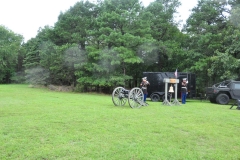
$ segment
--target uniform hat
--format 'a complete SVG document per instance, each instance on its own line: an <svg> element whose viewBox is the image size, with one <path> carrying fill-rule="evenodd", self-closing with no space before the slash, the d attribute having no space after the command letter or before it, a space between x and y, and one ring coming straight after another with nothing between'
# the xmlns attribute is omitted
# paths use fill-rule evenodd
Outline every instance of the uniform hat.
<svg viewBox="0 0 240 160"><path fill-rule="evenodd" d="M188 78L183 78L183 81L186 81L187 79Z"/></svg>
<svg viewBox="0 0 240 160"><path fill-rule="evenodd" d="M147 80L147 77L143 77L142 80Z"/></svg>

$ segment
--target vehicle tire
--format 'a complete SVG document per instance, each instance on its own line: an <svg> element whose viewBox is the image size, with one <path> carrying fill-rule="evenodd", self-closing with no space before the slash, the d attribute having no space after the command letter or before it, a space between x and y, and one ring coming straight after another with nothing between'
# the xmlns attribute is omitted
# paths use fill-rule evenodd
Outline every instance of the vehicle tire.
<svg viewBox="0 0 240 160"><path fill-rule="evenodd" d="M165 98L165 95L162 95L161 100L162 98L162 102L164 102ZM170 97L171 96L167 95L167 100L170 101Z"/></svg>
<svg viewBox="0 0 240 160"><path fill-rule="evenodd" d="M216 99L212 98L209 98L210 102L212 103L216 103Z"/></svg>
<svg viewBox="0 0 240 160"><path fill-rule="evenodd" d="M152 94L151 96L151 100L154 102L156 102L160 101L160 96L157 94Z"/></svg>
<svg viewBox="0 0 240 160"><path fill-rule="evenodd" d="M226 94L219 94L216 99L216 102L219 104L225 105L229 103L229 96Z"/></svg>

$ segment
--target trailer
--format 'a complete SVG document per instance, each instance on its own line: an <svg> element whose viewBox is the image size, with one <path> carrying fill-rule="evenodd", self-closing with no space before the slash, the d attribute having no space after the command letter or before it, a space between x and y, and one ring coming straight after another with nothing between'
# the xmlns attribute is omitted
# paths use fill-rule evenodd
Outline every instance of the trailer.
<svg viewBox="0 0 240 160"><path fill-rule="evenodd" d="M164 81L163 83L164 78L177 79L179 79L178 90L177 88L178 92L177 94L179 99L181 96L181 84L183 80L183 78L187 78L188 82L187 89L188 92L187 97L190 98L196 97L196 77L194 73L178 72L178 76L176 78L174 72L143 72L143 77L147 77L147 79L150 83L150 85L148 87L148 95L147 97L156 102L159 101L164 101L165 97L165 86ZM168 99L170 99L172 93L168 93ZM170 86L173 85L175 84L170 84Z"/></svg>

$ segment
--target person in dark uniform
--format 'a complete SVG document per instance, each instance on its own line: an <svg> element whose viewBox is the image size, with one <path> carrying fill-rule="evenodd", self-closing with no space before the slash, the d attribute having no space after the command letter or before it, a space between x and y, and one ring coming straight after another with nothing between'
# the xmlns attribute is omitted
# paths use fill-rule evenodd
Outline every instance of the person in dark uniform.
<svg viewBox="0 0 240 160"><path fill-rule="evenodd" d="M151 84L147 81L147 77L143 77L142 80L142 82L140 84L141 87L144 95L144 102L146 102L147 94L148 94L147 90L147 86Z"/></svg>
<svg viewBox="0 0 240 160"><path fill-rule="evenodd" d="M181 86L181 94L182 104L186 104L187 90L187 86L188 82L186 78L184 78L182 83Z"/></svg>

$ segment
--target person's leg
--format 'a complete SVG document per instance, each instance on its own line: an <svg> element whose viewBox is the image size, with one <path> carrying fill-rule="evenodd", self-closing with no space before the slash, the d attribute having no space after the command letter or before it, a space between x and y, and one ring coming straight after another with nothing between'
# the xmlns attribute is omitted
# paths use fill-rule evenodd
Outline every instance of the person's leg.
<svg viewBox="0 0 240 160"><path fill-rule="evenodd" d="M186 93L184 93L184 105L186 102Z"/></svg>
<svg viewBox="0 0 240 160"><path fill-rule="evenodd" d="M184 93L181 93L181 96L182 104L184 104Z"/></svg>
<svg viewBox="0 0 240 160"><path fill-rule="evenodd" d="M187 93L185 93L185 105L186 103Z"/></svg>
<svg viewBox="0 0 240 160"><path fill-rule="evenodd" d="M147 94L144 94L144 102L146 102L146 100Z"/></svg>
<svg viewBox="0 0 240 160"><path fill-rule="evenodd" d="M182 93L182 104L185 104L186 102L186 93Z"/></svg>

